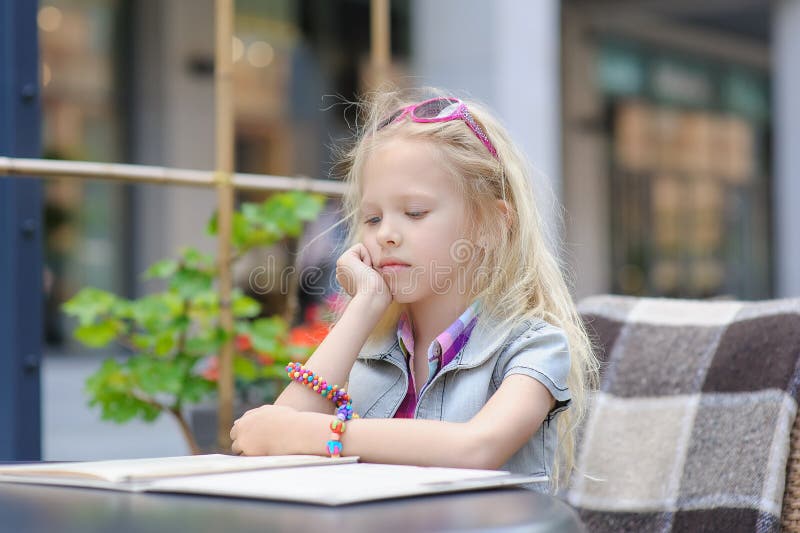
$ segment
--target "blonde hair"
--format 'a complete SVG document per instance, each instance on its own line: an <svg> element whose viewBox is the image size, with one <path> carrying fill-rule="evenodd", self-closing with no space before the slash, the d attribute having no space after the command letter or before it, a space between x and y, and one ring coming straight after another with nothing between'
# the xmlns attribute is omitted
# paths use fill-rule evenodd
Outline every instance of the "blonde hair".
<svg viewBox="0 0 800 533"><path fill-rule="evenodd" d="M598 363L574 304L557 259L547 245L530 181L530 167L522 154L515 146L504 127L479 103L462 100L497 150L496 159L462 120L432 123L418 123L405 119L381 129L382 122L403 107L436 96L452 96L435 89L419 89L411 91L379 91L358 104L364 118L352 146L340 152L338 170L349 184L343 202L348 228L347 247L360 241L361 224L357 224L361 190L362 169L372 150L388 140L400 137L428 142L442 153L442 160L456 180L468 206L468 227L474 237L481 233L482 253L472 255L475 272L490 272L489 276L474 276L471 286L472 296L482 300L481 314L497 319L504 331L526 319L542 319L564 330L568 339L571 362L568 383L572 398L570 407L558 416L559 443L553 479L555 487L567 481L574 464L575 438L579 424L586 412L589 389L597 384ZM404 306L394 301L373 331L368 341L385 336L395 328ZM498 205L499 198L508 204L507 214Z"/></svg>

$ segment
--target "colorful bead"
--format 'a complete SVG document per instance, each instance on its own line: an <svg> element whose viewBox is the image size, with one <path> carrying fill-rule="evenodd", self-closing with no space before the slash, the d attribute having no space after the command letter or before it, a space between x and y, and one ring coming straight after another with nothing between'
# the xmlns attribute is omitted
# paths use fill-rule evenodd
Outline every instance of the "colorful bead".
<svg viewBox="0 0 800 533"><path fill-rule="evenodd" d="M338 418L334 418L330 424L330 428L333 433L337 434L341 434L345 432L345 426L344 421Z"/></svg>
<svg viewBox="0 0 800 533"><path fill-rule="evenodd" d="M343 447L340 441L330 440L327 443L328 452L331 457L339 457L342 451Z"/></svg>

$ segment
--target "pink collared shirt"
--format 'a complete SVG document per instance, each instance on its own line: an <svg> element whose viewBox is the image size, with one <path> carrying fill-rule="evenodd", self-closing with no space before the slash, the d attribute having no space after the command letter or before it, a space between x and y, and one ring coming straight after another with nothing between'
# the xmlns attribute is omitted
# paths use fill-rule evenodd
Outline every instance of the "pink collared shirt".
<svg viewBox="0 0 800 533"><path fill-rule="evenodd" d="M429 366L428 383L434 378L437 372L451 362L466 344L477 321L479 302L475 301L471 306L442 333L436 337L428 348L427 357L427 362ZM414 418L418 399L414 377L414 367L415 361L413 328L407 313L403 313L398 321L397 334L400 346L406 356L409 377L407 392L394 417L399 418Z"/></svg>

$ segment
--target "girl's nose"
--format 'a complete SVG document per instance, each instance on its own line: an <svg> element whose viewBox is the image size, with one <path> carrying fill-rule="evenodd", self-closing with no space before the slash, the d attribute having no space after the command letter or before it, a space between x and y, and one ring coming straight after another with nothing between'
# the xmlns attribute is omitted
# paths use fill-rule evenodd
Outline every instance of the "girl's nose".
<svg viewBox="0 0 800 533"><path fill-rule="evenodd" d="M401 237L398 232L390 227L384 223L379 230L377 236L378 242L383 246L391 246L395 247L399 245Z"/></svg>

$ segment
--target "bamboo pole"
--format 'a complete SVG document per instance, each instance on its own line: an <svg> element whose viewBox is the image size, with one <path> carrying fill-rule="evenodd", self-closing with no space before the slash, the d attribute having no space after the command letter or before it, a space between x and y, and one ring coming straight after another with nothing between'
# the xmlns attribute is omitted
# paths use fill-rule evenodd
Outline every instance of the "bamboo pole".
<svg viewBox="0 0 800 533"><path fill-rule="evenodd" d="M118 181L136 183L206 187L216 186L215 172L202 170L182 169L154 166L108 163L86 162L4 157L0 155L0 179L4 176L39 178L43 176L70 179L92 178L107 181ZM238 190L269 191L300 191L315 192L335 197L344 194L345 184L339 181L313 179L301 176L295 177L254 174L237 173L232 175L232 186Z"/></svg>
<svg viewBox="0 0 800 533"><path fill-rule="evenodd" d="M370 8L371 28L371 72L372 78L371 83L374 89L381 85L388 79L391 56L390 13L390 9L389 0L371 0Z"/></svg>
<svg viewBox="0 0 800 533"><path fill-rule="evenodd" d="M218 404L218 424L217 445L220 450L230 450L231 441L229 434L233 421L233 398L234 394L233 359L233 320L231 303L232 275L230 263L231 251L231 235L234 200L234 190L232 186L234 133L234 124L232 94L232 48L233 26L233 0L216 0L215 106L216 118L216 164L218 207L218 255L220 324L227 336L219 355Z"/></svg>

